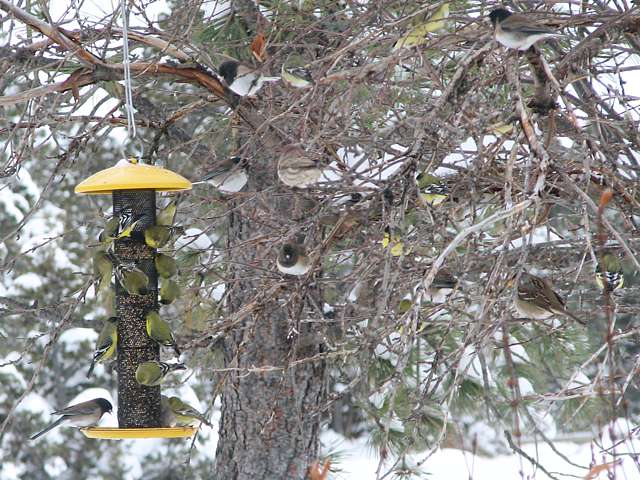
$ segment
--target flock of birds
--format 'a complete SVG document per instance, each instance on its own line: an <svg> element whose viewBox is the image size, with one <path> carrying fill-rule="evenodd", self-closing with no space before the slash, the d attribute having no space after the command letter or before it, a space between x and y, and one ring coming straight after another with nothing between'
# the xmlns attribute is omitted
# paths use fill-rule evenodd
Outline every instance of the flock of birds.
<svg viewBox="0 0 640 480"><path fill-rule="evenodd" d="M519 277L515 307L520 316L532 319L544 320L557 315L566 316L582 324L586 323L566 309L564 300L553 288L549 280L523 271ZM563 35L528 15L512 13L502 7L490 12L489 18L493 27L495 40L507 48L522 51L529 49L538 41ZM309 72L303 69L289 70L282 66L281 77L265 77L256 69L230 59L219 66L218 73L233 92L241 96L255 95L265 83L281 80L292 88L309 88L313 86L313 79ZM299 143L283 146L279 153L277 172L279 180L289 187L302 189L311 187L319 181L323 172L321 163L312 157ZM121 262L109 250L99 250L94 259L96 274L99 279L98 290L110 286L113 270L121 285L131 294L144 294L148 281L147 276L134 265ZM83 427L97 424L103 414L112 411L112 404L104 398L97 398L52 412L60 417L40 432L30 438L35 439L59 425ZM218 165L202 179L224 192L238 192L248 182L247 161L239 157L231 157ZM292 241L281 246L276 262L278 270L286 275L301 276L309 273L312 263L302 242ZM162 401L162 426L191 425L195 422L210 423L201 413L176 397L163 396ZM609 293L623 286L624 279L618 254L606 251L596 269L596 281L602 290ZM158 224L145 230L145 242L154 249L163 247L177 230L173 225L176 204L171 204L158 214ZM104 362L113 358L117 343L117 317L111 317L106 322L98 338L96 348L88 374L92 373L95 364ZM150 386L159 385L169 373L187 368L182 364L152 361L140 364L136 371L136 379L140 384ZM172 348L179 358L180 352L170 327L154 310L146 315L147 335L160 345ZM448 187L436 177L428 175L416 178L422 199L434 207L447 199ZM158 253L155 261L160 277L168 282L164 302L162 286L160 293L162 303L171 303L179 294L178 285L169 279L178 271L174 260L165 254ZM102 245L130 235L136 224L126 212L108 221L100 237ZM459 281L445 269L441 269L430 286L430 296L435 297L437 291L448 293L454 289Z"/></svg>

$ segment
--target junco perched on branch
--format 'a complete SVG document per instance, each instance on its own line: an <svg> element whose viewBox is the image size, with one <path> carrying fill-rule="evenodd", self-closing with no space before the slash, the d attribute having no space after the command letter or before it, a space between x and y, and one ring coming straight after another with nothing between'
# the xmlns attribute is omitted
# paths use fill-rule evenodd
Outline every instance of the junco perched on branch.
<svg viewBox="0 0 640 480"><path fill-rule="evenodd" d="M277 260L277 267L279 271L285 274L300 276L305 274L311 269L311 263L309 258L306 253L304 245L297 243L286 242L282 245Z"/></svg>
<svg viewBox="0 0 640 480"><path fill-rule="evenodd" d="M226 159L215 164L214 168L206 173L201 181L209 183L223 192L232 193L238 192L244 187L248 180L246 168L247 160L240 157L234 156Z"/></svg>
<svg viewBox="0 0 640 480"><path fill-rule="evenodd" d="M521 316L528 318L542 320L547 319L557 314L566 316L576 321L581 324L585 325L585 322L577 317L566 309L564 300L554 291L549 281L525 272L520 277L517 289L517 296L515 302L516 309Z"/></svg>
<svg viewBox="0 0 640 480"><path fill-rule="evenodd" d="M264 76L257 70L249 67L233 60L229 60L220 64L218 68L218 72L224 79L227 85L232 91L241 96L246 96L255 95L262 87L265 82L272 82L280 80L280 77L268 77Z"/></svg>
<svg viewBox="0 0 640 480"><path fill-rule="evenodd" d="M289 144L282 148L278 162L277 171L279 179L286 185L291 187L304 188L316 183L320 179L322 172L317 161L310 157L300 145L296 144Z"/></svg>
<svg viewBox="0 0 640 480"><path fill-rule="evenodd" d="M458 285L458 280L448 269L442 268L436 274L431 284L427 290L428 299L433 303L444 303L453 290Z"/></svg>
<svg viewBox="0 0 640 480"><path fill-rule="evenodd" d="M57 420L52 423L43 430L31 436L30 439L34 440L58 426L65 425L77 427L87 427L97 424L103 415L112 411L112 404L107 400L103 398L98 398L72 405L60 410L53 412L52 415L62 415Z"/></svg>
<svg viewBox="0 0 640 480"><path fill-rule="evenodd" d="M489 17L494 28L494 33L495 39L505 47L523 51L528 49L535 43L543 39L548 38L562 36L562 34L546 26L536 23L531 16L524 14L515 14L503 8L499 8L490 12Z"/></svg>

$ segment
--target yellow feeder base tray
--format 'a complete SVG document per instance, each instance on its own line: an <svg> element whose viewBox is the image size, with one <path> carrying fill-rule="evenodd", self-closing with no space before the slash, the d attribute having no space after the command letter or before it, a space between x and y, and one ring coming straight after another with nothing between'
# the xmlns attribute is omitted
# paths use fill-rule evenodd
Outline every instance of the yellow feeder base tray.
<svg viewBox="0 0 640 480"><path fill-rule="evenodd" d="M88 427L80 429L85 436L89 438L110 439L133 439L156 438L184 438L193 436L198 429L194 427L173 427L151 428L128 428L106 427Z"/></svg>

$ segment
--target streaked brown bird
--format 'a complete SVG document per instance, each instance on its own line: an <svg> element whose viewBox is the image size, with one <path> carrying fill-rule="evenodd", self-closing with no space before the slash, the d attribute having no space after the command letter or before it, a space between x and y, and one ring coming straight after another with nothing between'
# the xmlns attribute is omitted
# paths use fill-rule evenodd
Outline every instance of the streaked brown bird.
<svg viewBox="0 0 640 480"><path fill-rule="evenodd" d="M564 315L576 321L581 324L585 325L585 322L577 317L566 309L564 300L553 289L551 283L547 280L525 272L523 272L520 277L517 289L517 296L515 302L515 307L519 314L524 317L533 319L542 320L547 319L555 315Z"/></svg>
<svg viewBox="0 0 640 480"><path fill-rule="evenodd" d="M278 177L285 185L296 188L305 188L318 182L322 174L322 170L319 166L319 163L308 155L306 151L298 144L289 144L282 148L278 162L277 169Z"/></svg>

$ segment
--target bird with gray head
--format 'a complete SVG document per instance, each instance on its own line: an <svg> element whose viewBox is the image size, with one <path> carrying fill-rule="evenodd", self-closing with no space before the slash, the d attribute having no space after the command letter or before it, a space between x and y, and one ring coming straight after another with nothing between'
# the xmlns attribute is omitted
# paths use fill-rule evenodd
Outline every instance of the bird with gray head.
<svg viewBox="0 0 640 480"><path fill-rule="evenodd" d="M277 167L278 178L287 186L297 188L304 188L312 185L318 182L322 174L322 169L319 168L319 162L310 157L304 149L298 144L290 144L285 146L281 149Z"/></svg>
<svg viewBox="0 0 640 480"><path fill-rule="evenodd" d="M41 431L31 436L30 439L33 440L38 438L58 426L63 426L86 427L96 425L105 413L110 413L112 410L112 404L107 400L103 398L96 398L91 400L72 405L62 409L54 411L51 415L60 415L60 417Z"/></svg>
<svg viewBox="0 0 640 480"><path fill-rule="evenodd" d="M555 37L564 36L561 33L535 21L531 15L525 14L515 14L504 8L498 8L490 12L489 17L494 29L494 37L499 43L508 48L523 51L528 50L532 45L541 40Z"/></svg>

